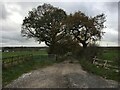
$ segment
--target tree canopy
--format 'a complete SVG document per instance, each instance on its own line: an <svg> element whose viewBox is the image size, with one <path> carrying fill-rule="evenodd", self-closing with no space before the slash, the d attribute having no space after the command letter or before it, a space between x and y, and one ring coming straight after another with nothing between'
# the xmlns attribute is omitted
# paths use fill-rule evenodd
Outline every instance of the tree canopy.
<svg viewBox="0 0 120 90"><path fill-rule="evenodd" d="M62 21L66 18L66 14L64 10L63 12L63 10L52 6L53 5L47 4L43 4L45 5L39 6L38 6L36 10L35 8L31 11L29 11L29 13L27 17L25 17L25 19L23 21L22 28L22 32L21 30L22 35L27 37L30 38L35 38L38 42L39 40L39 44L41 42L45 42L46 45L50 46L62 38L59 37L63 37L59 35L62 35L58 33L61 33L63 31L62 26L61 27Z"/></svg>
<svg viewBox="0 0 120 90"><path fill-rule="evenodd" d="M59 53L65 53L71 50L72 51L71 47L72 48L75 47L79 47L81 43L85 49L90 43L91 43L101 39L101 38L104 33L102 30L105 26L104 25L105 19L105 15L103 14L98 15L94 17L90 17L79 11L74 13L74 14L67 15L65 11L59 8L53 6L49 4L43 4L43 5L36 7L38 8L33 8L32 11L29 11L28 16L25 17L23 21L22 28L21 32L23 37L34 38L40 43L44 41L46 45L49 46L50 52Z"/></svg>
<svg viewBox="0 0 120 90"><path fill-rule="evenodd" d="M85 49L89 43L90 44L98 40L100 40L104 33L102 30L103 30L104 27L105 29L104 22L106 21L105 19L105 15L103 14L98 15L94 17L91 17L87 16L83 13L79 11L77 12L76 12L73 14L68 15L67 19L65 20L66 28L68 28L70 33L71 33L73 37L79 41L79 43L81 43Z"/></svg>

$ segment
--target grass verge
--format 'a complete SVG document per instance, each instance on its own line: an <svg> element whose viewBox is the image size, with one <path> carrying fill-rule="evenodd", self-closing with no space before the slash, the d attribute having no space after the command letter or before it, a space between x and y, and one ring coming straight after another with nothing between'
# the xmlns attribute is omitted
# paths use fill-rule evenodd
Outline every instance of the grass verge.
<svg viewBox="0 0 120 90"><path fill-rule="evenodd" d="M54 64L55 63L59 62L60 61L56 61L55 58L52 57L50 58L49 59L47 55L42 57L36 55L36 56L33 57L33 59L26 62L20 64L16 66L13 66L7 69L3 69L2 72L2 81L3 87L11 82L16 79L23 74L31 71L32 70L33 70L44 67L50 65Z"/></svg>
<svg viewBox="0 0 120 90"><path fill-rule="evenodd" d="M90 62L84 59L83 59L79 61L81 62L80 63L84 70L89 71L87 72L92 73L103 77L104 78L117 81L119 82L120 81L119 72L114 72L113 70L109 69L107 70L102 67L98 67Z"/></svg>

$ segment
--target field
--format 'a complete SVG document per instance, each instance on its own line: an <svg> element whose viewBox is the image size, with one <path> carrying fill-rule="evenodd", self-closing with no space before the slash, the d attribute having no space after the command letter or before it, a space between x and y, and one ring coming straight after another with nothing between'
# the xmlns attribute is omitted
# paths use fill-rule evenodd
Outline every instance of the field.
<svg viewBox="0 0 120 90"><path fill-rule="evenodd" d="M25 55L27 56L28 54L32 54L33 56L31 60L24 61L24 63L21 63L17 65L13 66L12 66L8 68L3 69L2 73L2 77L3 81L2 80L3 86L9 83L13 80L17 79L18 77L24 73L26 73L32 70L43 67L50 65L57 62L54 55L50 55L49 57L46 50L41 50L39 51L24 51L8 52L4 52L3 51L2 56L4 62L5 58L8 58L13 57L13 58L18 56Z"/></svg>
<svg viewBox="0 0 120 90"><path fill-rule="evenodd" d="M25 63L21 63L17 65L9 67L10 68L3 69L2 73L2 77L3 81L2 80L3 86L9 83L13 80L17 79L18 77L24 73L26 73L32 70L33 70L44 67L50 65L55 64L53 63L58 63L62 60L56 60L56 56L54 55L48 55L46 50L30 51L25 50L25 51L6 52L3 52L2 55L2 60L5 61L7 57L8 58L14 57L12 58L14 58L18 56L22 56L22 55L26 56L30 54L32 54L32 58L29 60L23 62ZM85 58L78 58L79 62L80 60L80 64L83 68L83 69L88 71L89 72L94 74L99 75L105 78L114 80L119 81L120 79L118 76L119 74L119 72L116 72L111 69L105 69L102 67L98 67L89 61L84 59ZM118 55L120 52L120 51L117 50L119 49L114 48L116 49L111 49L111 48L109 49L104 48L100 49L102 53L98 54L97 57L98 58L104 60L113 61L118 68L118 59L119 61Z"/></svg>
<svg viewBox="0 0 120 90"><path fill-rule="evenodd" d="M3 60L4 58L13 57L17 56L24 55L32 54L33 56L40 55L47 55L47 54L46 50L42 50L38 51L22 51L10 52L3 52L2 55Z"/></svg>
<svg viewBox="0 0 120 90"><path fill-rule="evenodd" d="M101 55L98 55L98 59L99 58L106 60L114 61L114 60L118 59L118 56L120 52L118 49L106 49L102 50L102 51Z"/></svg>
<svg viewBox="0 0 120 90"><path fill-rule="evenodd" d="M80 60L80 63L84 69L91 73L102 76L104 78L110 79L118 81L120 81L119 72L118 70L117 72L112 68L105 69L104 67L97 66L92 63L88 61L83 59L84 60ZM120 51L117 50L119 49L113 49L109 48L109 49L104 48L104 50L102 47L102 51L101 49L102 53L97 55L97 59L98 58L102 60L112 61L111 65L115 65L118 69L119 71L119 56L118 56L120 52Z"/></svg>

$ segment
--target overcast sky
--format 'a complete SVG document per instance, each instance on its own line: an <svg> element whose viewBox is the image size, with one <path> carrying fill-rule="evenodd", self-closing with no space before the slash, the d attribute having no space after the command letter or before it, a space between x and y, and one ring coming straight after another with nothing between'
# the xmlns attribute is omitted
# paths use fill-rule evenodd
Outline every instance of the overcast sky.
<svg viewBox="0 0 120 90"><path fill-rule="evenodd" d="M2 34L2 37L0 37L1 41L2 39L1 45L4 46L42 46L46 45L44 43L38 44L38 42L35 42L34 39L27 39L22 37L21 34L21 25L24 18L32 8L36 8L38 6L43 4L45 2L2 2L0 5L0 25L1 29L0 33ZM104 29L105 33L106 32L101 41L99 42L101 46L117 46L118 44L118 3L116 2L47 2L56 7L58 7L63 9L68 13L66 14L72 13L79 10L85 13L86 15L93 16L103 13L107 16L106 18L107 20L105 24L107 28Z"/></svg>

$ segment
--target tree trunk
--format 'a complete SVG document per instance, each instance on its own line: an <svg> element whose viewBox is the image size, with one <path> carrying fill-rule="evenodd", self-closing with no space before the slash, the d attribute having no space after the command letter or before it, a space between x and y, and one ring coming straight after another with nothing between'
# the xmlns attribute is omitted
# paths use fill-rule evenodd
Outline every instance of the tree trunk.
<svg viewBox="0 0 120 90"><path fill-rule="evenodd" d="M87 43L83 42L85 43L82 43L84 49L85 48L87 47Z"/></svg>
<svg viewBox="0 0 120 90"><path fill-rule="evenodd" d="M55 54L55 43L51 43L51 45L49 47L49 53L47 54Z"/></svg>

